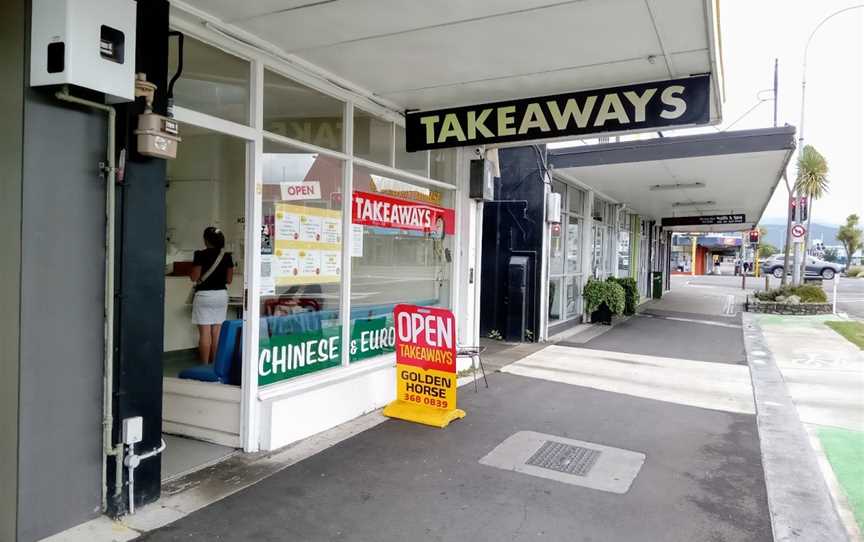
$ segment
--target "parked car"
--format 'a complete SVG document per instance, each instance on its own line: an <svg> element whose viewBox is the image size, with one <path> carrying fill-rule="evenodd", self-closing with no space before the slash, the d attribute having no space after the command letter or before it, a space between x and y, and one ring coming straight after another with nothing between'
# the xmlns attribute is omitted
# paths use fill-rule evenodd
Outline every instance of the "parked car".
<svg viewBox="0 0 864 542"><path fill-rule="evenodd" d="M811 256L807 256L805 271L805 276L810 277L820 277L827 280L832 280L836 274L843 271L844 266L840 264L825 261ZM771 274L777 278L782 278L785 255L780 253L760 261L760 265L764 274ZM788 271L791 274L791 265Z"/></svg>

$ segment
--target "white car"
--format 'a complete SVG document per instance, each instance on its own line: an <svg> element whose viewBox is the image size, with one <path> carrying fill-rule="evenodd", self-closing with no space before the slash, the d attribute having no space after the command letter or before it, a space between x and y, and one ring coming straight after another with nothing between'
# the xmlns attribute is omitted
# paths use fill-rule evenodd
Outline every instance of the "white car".
<svg viewBox="0 0 864 542"><path fill-rule="evenodd" d="M826 280L832 280L836 274L842 272L845 267L840 264L825 261L811 256L807 256L805 271L805 276L812 277L820 277ZM781 253L769 257L760 262L764 274L771 274L777 278L782 278L785 256ZM791 274L791 265L788 271Z"/></svg>

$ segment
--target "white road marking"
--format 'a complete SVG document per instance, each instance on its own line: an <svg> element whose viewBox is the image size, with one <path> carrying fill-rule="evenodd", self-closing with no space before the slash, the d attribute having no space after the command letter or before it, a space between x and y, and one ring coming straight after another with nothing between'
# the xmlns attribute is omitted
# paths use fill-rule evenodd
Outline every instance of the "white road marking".
<svg viewBox="0 0 864 542"><path fill-rule="evenodd" d="M750 414L755 413L749 369L745 366L588 349L552 345L504 368L503 372L617 393L703 408Z"/></svg>
<svg viewBox="0 0 864 542"><path fill-rule="evenodd" d="M701 324L706 325L712 325L714 326L741 329L740 325L724 323L720 322L688 318L655 315L651 314L643 314L642 316L667 320L684 322Z"/></svg>

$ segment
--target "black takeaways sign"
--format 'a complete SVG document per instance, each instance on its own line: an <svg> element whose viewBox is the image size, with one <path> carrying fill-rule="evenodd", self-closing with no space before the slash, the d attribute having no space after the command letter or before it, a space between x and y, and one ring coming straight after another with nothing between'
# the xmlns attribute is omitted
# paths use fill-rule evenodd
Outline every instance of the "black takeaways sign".
<svg viewBox="0 0 864 542"><path fill-rule="evenodd" d="M681 125L706 124L709 120L709 75L534 98L508 101L423 112L406 113L406 149L409 151L591 134Z"/></svg>
<svg viewBox="0 0 864 542"><path fill-rule="evenodd" d="M726 214L724 215L711 215L683 217L671 217L663 218L661 222L661 226L678 226L711 225L720 225L743 224L745 220L745 214Z"/></svg>

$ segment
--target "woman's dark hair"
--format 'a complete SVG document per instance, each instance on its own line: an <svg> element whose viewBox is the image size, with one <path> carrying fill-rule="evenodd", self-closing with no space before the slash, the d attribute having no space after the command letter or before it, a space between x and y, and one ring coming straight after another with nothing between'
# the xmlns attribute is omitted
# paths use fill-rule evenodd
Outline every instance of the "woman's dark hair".
<svg viewBox="0 0 864 542"><path fill-rule="evenodd" d="M223 232L218 228L210 226L205 229L203 233L203 238L206 244L210 247L222 250L225 245L225 238Z"/></svg>

